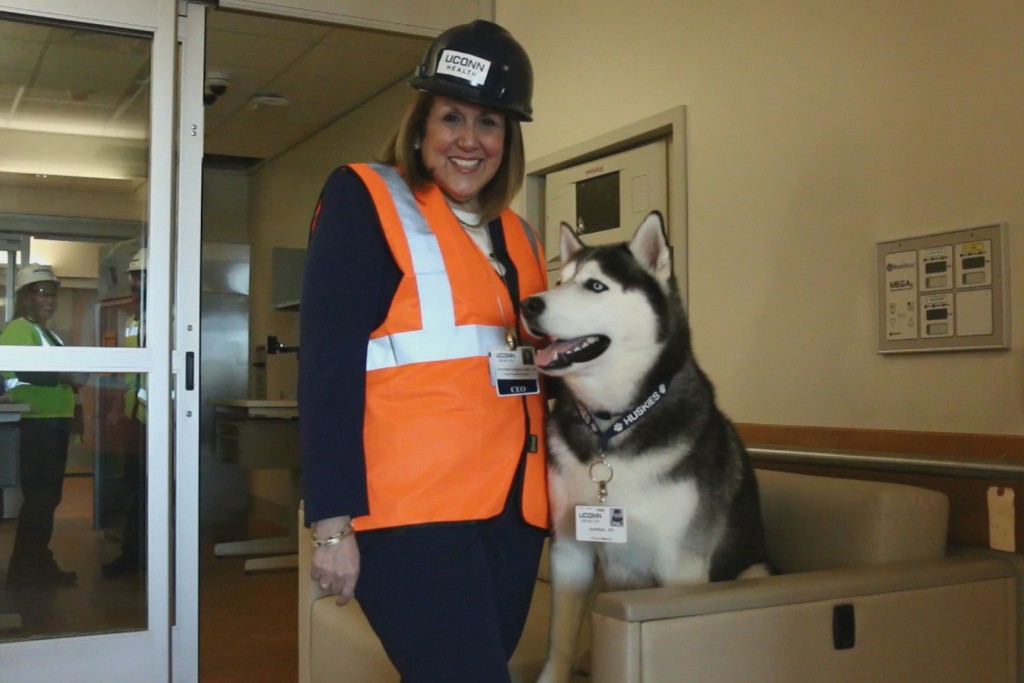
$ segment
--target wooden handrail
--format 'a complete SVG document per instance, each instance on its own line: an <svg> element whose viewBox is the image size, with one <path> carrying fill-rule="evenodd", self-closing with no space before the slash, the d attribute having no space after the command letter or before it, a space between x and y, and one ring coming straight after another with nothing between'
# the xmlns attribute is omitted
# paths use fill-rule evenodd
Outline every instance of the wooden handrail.
<svg viewBox="0 0 1024 683"><path fill-rule="evenodd" d="M748 451L755 464L759 462L774 462L845 468L879 470L919 474L981 478L1004 479L1024 478L1024 463L1012 461L1001 461L971 457L959 457L940 455L888 453L875 453L822 449L803 449L748 446Z"/></svg>

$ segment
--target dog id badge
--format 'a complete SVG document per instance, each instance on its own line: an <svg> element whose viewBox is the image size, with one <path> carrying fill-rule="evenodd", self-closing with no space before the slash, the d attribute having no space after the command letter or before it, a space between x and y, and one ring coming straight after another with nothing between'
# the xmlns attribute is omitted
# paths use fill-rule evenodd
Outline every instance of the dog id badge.
<svg viewBox="0 0 1024 683"><path fill-rule="evenodd" d="M489 351L489 358L491 381L496 388L499 396L520 396L539 393L538 371L534 361L535 350L528 346L519 346L513 349L506 347L496 347Z"/></svg>
<svg viewBox="0 0 1024 683"><path fill-rule="evenodd" d="M581 506L576 506L576 537L578 541L589 542L625 543L627 539L626 516L623 508L603 506Z"/></svg>

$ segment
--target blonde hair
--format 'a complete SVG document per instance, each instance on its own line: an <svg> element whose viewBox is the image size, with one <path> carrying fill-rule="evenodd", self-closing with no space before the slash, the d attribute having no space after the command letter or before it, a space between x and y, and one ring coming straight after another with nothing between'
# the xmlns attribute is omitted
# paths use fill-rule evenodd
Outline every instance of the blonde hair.
<svg viewBox="0 0 1024 683"><path fill-rule="evenodd" d="M435 97L432 93L418 92L408 108L396 132L382 150L380 162L399 167L412 190L419 190L434 182L429 170L424 166L418 146L425 134L426 124ZM505 113L505 134L503 158L495 176L479 192L481 220L487 222L497 217L509 206L521 187L525 173L525 153L520 122L513 114Z"/></svg>

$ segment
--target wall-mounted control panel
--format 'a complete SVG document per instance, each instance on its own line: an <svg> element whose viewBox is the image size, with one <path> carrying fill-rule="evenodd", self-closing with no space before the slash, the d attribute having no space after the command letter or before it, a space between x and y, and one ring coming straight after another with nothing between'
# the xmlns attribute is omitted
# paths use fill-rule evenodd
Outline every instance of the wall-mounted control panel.
<svg viewBox="0 0 1024 683"><path fill-rule="evenodd" d="M1010 321L1007 223L999 223L975 228L877 243L878 297L878 351L882 353L991 349L1007 349L1010 345Z"/></svg>

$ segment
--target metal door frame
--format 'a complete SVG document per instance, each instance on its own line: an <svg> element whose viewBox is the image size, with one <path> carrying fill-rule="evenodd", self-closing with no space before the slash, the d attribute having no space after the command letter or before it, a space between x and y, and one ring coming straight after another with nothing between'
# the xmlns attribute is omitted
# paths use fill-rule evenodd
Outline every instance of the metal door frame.
<svg viewBox="0 0 1024 683"><path fill-rule="evenodd" d="M78 683L104 683L113 681L160 682L198 680L198 475L198 390L198 379L193 375L188 389L184 372L191 365L187 353L198 354L198 259L180 258L174 293L180 302L172 309L172 254L197 253L199 201L195 183L201 183L202 129L201 105L197 116L193 97L182 97L182 113L177 114L177 85L201 98L204 9L174 0L0 0L0 11L15 15L145 32L153 37L149 166L149 260L147 276L147 344L145 348L5 347L4 366L53 371L147 373L149 378L148 447L148 506L147 629L130 632L0 643L4 680L13 683L48 683L55 680L72 680ZM175 170L176 121L197 123L199 131L183 130L180 166ZM178 77L179 11L182 15L181 81ZM178 197L179 230L175 231L174 197ZM178 320L172 330L172 310L177 310ZM177 452L172 454L171 425ZM199 89L193 88L198 68ZM172 387L178 400L172 406ZM185 417L172 416L172 408Z"/></svg>

